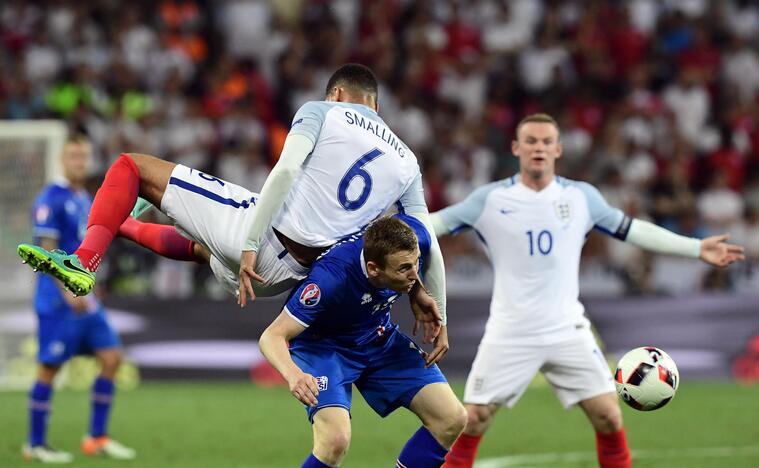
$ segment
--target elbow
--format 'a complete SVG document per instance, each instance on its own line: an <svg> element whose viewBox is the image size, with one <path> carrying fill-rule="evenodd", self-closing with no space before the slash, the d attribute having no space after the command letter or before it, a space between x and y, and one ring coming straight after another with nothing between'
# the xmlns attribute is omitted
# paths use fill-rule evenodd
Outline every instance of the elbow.
<svg viewBox="0 0 759 468"><path fill-rule="evenodd" d="M298 173L300 167L294 167L290 165L278 164L271 173L275 175L278 184L287 184L294 180Z"/></svg>
<svg viewBox="0 0 759 468"><path fill-rule="evenodd" d="M270 350L272 338L272 334L269 327L262 334L259 339L258 342L259 349L264 356L267 356L269 350Z"/></svg>

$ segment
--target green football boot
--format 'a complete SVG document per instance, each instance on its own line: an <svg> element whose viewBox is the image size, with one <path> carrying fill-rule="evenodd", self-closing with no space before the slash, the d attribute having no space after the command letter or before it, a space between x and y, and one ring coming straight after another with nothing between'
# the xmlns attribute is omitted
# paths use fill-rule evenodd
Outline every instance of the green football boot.
<svg viewBox="0 0 759 468"><path fill-rule="evenodd" d="M140 197L138 197L136 202L130 214L134 219L138 219L141 215L153 208L152 204L146 200Z"/></svg>
<svg viewBox="0 0 759 468"><path fill-rule="evenodd" d="M83 296L88 294L94 287L96 275L85 268L76 255L70 255L61 250L48 251L36 245L20 244L17 251L22 260L36 271L42 271L60 280L66 288L76 296Z"/></svg>

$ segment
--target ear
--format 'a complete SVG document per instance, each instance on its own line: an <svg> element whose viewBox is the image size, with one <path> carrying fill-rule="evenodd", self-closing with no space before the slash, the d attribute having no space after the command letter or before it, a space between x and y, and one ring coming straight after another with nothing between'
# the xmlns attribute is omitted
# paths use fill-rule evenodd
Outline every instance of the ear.
<svg viewBox="0 0 759 468"><path fill-rule="evenodd" d="M333 93L335 102L346 102L346 93L344 89L340 87L335 87Z"/></svg>
<svg viewBox="0 0 759 468"><path fill-rule="evenodd" d="M563 152L563 148L560 139L557 143L557 154L556 159L558 159L562 156Z"/></svg>
<svg viewBox="0 0 759 468"><path fill-rule="evenodd" d="M371 261L367 261L366 265L367 273L370 278L377 278L379 275L381 270L378 265L375 262Z"/></svg>
<svg viewBox="0 0 759 468"><path fill-rule="evenodd" d="M511 141L511 151L513 156L518 157L517 153L519 145L518 141L516 139Z"/></svg>
<svg viewBox="0 0 759 468"><path fill-rule="evenodd" d="M325 101L332 102L339 102L339 94L340 90L341 89L336 86L332 88L331 88L325 97Z"/></svg>

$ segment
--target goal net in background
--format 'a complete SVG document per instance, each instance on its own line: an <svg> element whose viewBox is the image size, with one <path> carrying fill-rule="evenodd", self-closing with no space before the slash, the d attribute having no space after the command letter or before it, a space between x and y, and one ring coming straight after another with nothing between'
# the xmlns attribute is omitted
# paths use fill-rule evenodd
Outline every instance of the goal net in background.
<svg viewBox="0 0 759 468"><path fill-rule="evenodd" d="M6 121L0 120L0 273L0 371L0 388L13 386L12 378L14 363L10 357L18 355L22 339L28 330L34 335L35 318L31 308L31 300L34 284L33 272L22 264L16 252L19 243L32 241L31 218L31 207L35 198L45 184L61 174L59 157L67 134L67 127L63 122L52 120Z"/></svg>

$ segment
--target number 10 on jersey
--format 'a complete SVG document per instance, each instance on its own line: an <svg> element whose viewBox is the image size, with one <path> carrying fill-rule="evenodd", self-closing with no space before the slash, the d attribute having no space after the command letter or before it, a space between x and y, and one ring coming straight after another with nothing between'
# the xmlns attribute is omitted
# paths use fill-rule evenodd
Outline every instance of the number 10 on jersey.
<svg viewBox="0 0 759 468"><path fill-rule="evenodd" d="M535 256L536 251L543 255L548 255L552 249L553 241L551 233L547 230L542 230L536 236L532 230L528 230L526 234L528 238L530 256Z"/></svg>

